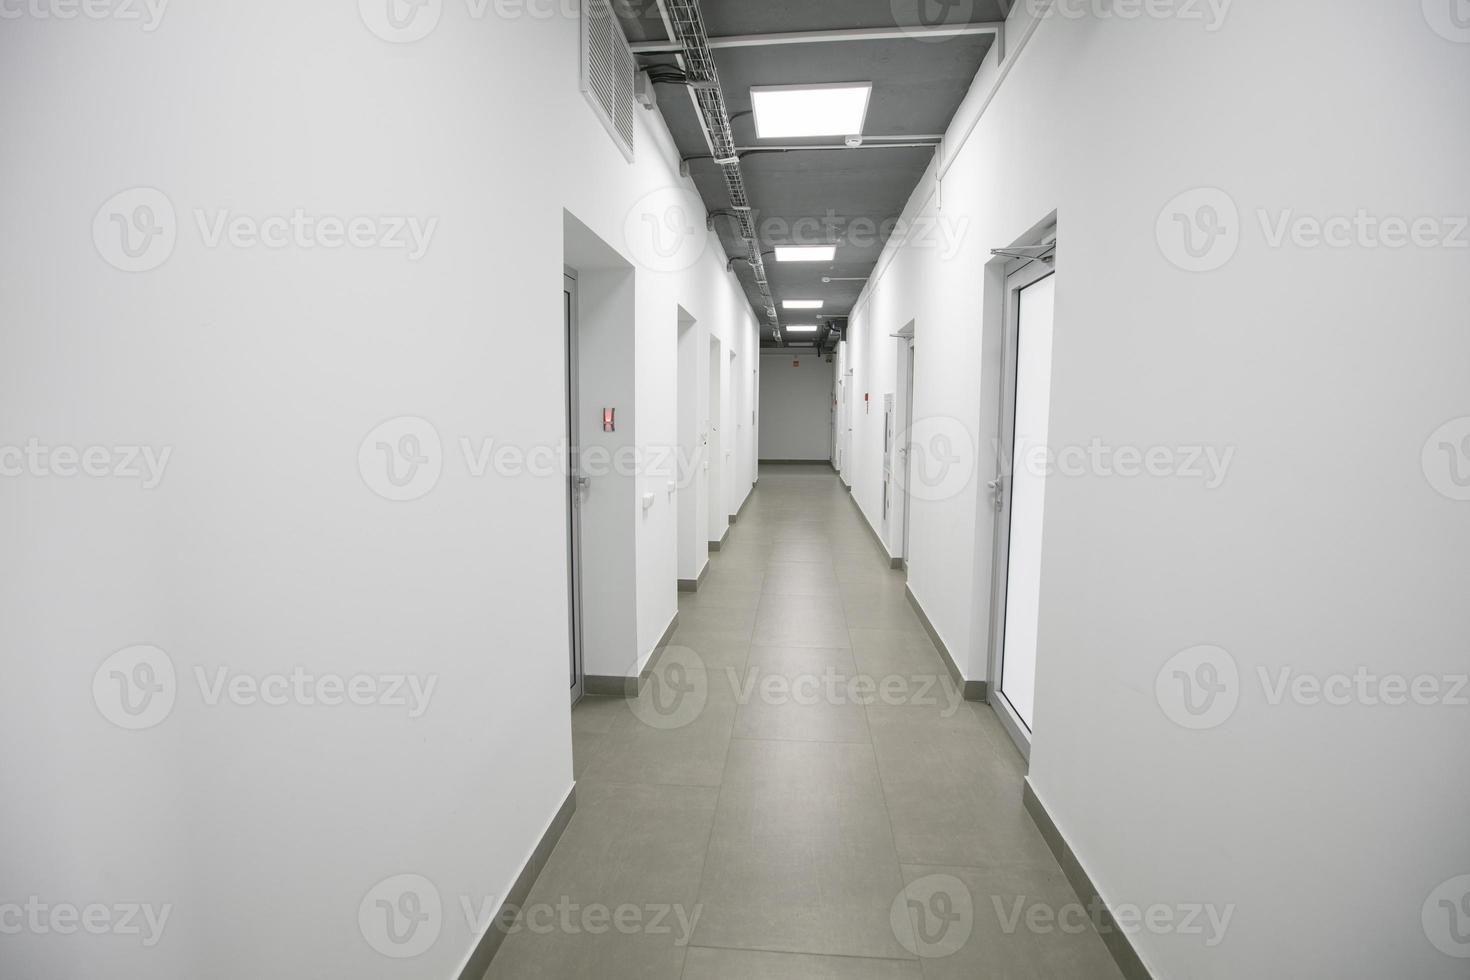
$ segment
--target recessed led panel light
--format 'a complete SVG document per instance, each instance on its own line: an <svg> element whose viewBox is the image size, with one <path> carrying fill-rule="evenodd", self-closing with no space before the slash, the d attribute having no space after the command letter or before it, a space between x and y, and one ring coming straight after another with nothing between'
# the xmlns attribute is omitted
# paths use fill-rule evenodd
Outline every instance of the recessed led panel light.
<svg viewBox="0 0 1470 980"><path fill-rule="evenodd" d="M816 325L789 325L785 327L785 331L789 333L809 333L816 332L818 328Z"/></svg>
<svg viewBox="0 0 1470 980"><path fill-rule="evenodd" d="M752 86L750 92L758 139L828 136L850 136L862 133L872 87L872 82L852 82L775 86Z"/></svg>
<svg viewBox="0 0 1470 980"><path fill-rule="evenodd" d="M783 300L783 308L788 309L820 309L824 304L824 300Z"/></svg>
<svg viewBox="0 0 1470 980"><path fill-rule="evenodd" d="M836 246L808 246L804 247L782 246L777 246L775 250L777 262L831 262L835 257Z"/></svg>

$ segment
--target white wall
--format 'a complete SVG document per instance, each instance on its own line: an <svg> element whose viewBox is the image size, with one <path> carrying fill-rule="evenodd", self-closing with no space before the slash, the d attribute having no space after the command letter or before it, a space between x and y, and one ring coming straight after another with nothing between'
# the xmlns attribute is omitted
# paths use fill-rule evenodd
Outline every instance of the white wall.
<svg viewBox="0 0 1470 980"><path fill-rule="evenodd" d="M833 365L820 355L813 353L798 354L787 350L762 354L763 369L760 381L760 403L763 409L760 437L762 458L774 460L827 460L831 458L832 430Z"/></svg>
<svg viewBox="0 0 1470 980"><path fill-rule="evenodd" d="M949 137L942 193L926 178L909 213L945 219L953 249L913 242L888 252L853 318L848 353L861 391L888 389L897 362L891 331L917 321L917 416L973 435L975 471L961 488L914 505L910 584L969 678L986 678L991 520L981 483L993 473L998 333L985 324L988 250L1013 243L1055 210L1060 238L1050 447L1211 447L1236 451L1225 481L1215 490L1188 476L1124 478L1096 470L1048 479L1035 736L1029 779L1109 901L1237 906L1225 942L1208 950L1198 936L1142 932L1133 939L1158 976L1219 980L1247 975L1461 978L1464 968L1427 942L1420 911L1436 884L1470 870L1465 708L1269 704L1257 669L1440 676L1465 672L1468 505L1437 493L1421 469L1421 450L1441 423L1469 415L1470 285L1465 248L1270 247L1258 215L1443 217L1469 214L1470 48L1431 31L1420 5L1236 2L1218 31L1184 19L1050 16L1027 40L1027 5L1018 5L1008 27L1009 73L991 102L997 65L989 62ZM1223 646L1239 665L1239 708L1219 728L1193 732L1170 722L1154 689L1172 655L1201 643ZM1239 208L1235 258L1214 273L1183 271L1166 257L1183 253L1155 224L1174 196L1195 187L1223 188ZM852 467L854 496L876 526L881 505L881 414L856 410Z"/></svg>
<svg viewBox="0 0 1470 980"><path fill-rule="evenodd" d="M561 287L564 207L636 264L624 222L644 194L674 183L674 151L655 115L638 113L639 162L627 166L577 90L577 24L566 18L471 19L463 4L445 4L439 28L416 44L388 44L365 29L356 5L263 1L247 5L172 5L155 32L124 21L7 19L0 31L0 270L0 443L172 447L165 480L149 492L132 480L26 476L0 480L0 637L6 681L0 718L5 834L26 846L0 850L4 899L173 905L162 942L144 949L135 937L5 936L5 974L41 977L454 977L478 937L459 909L502 897L573 783L567 701L565 502L559 476L471 476L458 442L557 448L563 437ZM687 268L637 272L636 415L641 446L673 446L676 306L752 358L755 324L714 240L705 236ZM193 210L242 214L405 215L439 219L426 255L410 262L402 250L205 247ZM317 674L400 673L438 678L427 712L411 719L403 707L207 705L192 677L195 666L257 677L300 667ZM140 185L164 191L180 218L174 254L153 272L124 273L104 264L92 239L93 216L115 192ZM174 712L156 728L123 732L93 705L92 677L110 653L133 644L155 644L171 655L180 683ZM358 931L358 905L381 878L410 872L433 880L446 913L438 941L414 960L374 954ZM408 414L428 420L443 441L443 476L423 499L394 503L370 491L359 468L359 446L378 423ZM635 512L639 654L645 656L675 613L675 508L664 473L639 475L656 506Z"/></svg>

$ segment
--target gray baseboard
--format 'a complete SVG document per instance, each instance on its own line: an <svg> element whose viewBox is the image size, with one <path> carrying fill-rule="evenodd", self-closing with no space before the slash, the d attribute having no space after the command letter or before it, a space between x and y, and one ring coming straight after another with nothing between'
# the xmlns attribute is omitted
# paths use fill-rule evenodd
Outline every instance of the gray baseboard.
<svg viewBox="0 0 1470 980"><path fill-rule="evenodd" d="M1089 908L1100 908L1100 920L1096 923L1099 933L1125 980L1155 980L1125 932L1121 930L1099 894L1094 884L1035 792L1028 778L1023 785L1023 798L1026 809L1032 818L1082 903Z"/></svg>
<svg viewBox="0 0 1470 980"><path fill-rule="evenodd" d="M890 557L890 568L897 570L901 570L906 569L906 561L901 557Z"/></svg>
<svg viewBox="0 0 1470 980"><path fill-rule="evenodd" d="M770 459L762 458L758 460L759 465L812 465L831 464L830 458L792 459Z"/></svg>
<svg viewBox="0 0 1470 980"><path fill-rule="evenodd" d="M678 579L678 591L685 593L696 593L708 575L713 564L707 560L697 579Z"/></svg>
<svg viewBox="0 0 1470 980"><path fill-rule="evenodd" d="M888 550L877 531L868 520L866 515L851 494L851 487L845 487L849 498L858 514L861 524L878 547L882 555L888 558L891 567L897 567L892 565L893 560L889 555Z"/></svg>
<svg viewBox="0 0 1470 980"><path fill-rule="evenodd" d="M625 676L583 675L583 691L585 695L626 698L630 699L638 697L654 671L678 626L679 614L676 612L642 671L635 677Z"/></svg>
<svg viewBox="0 0 1470 980"><path fill-rule="evenodd" d="M476 946L460 975L458 980L482 980L521 907L526 903L533 886L576 810L576 797L574 785L515 881L500 908Z"/></svg>
<svg viewBox="0 0 1470 980"><path fill-rule="evenodd" d="M988 682L966 680L953 657L910 587L905 585L905 594L916 613L924 629L943 659L956 685L960 689L965 700L980 702L988 702Z"/></svg>
<svg viewBox="0 0 1470 980"><path fill-rule="evenodd" d="M583 693L587 696L624 698L631 699L636 698L640 692L641 678L607 675L583 675Z"/></svg>
<svg viewBox="0 0 1470 980"><path fill-rule="evenodd" d="M728 524L722 536L718 541L709 541L709 550L713 552L719 552L728 540L730 532Z"/></svg>
<svg viewBox="0 0 1470 980"><path fill-rule="evenodd" d="M753 483L751 488L742 502L735 515L731 516L731 524L737 523L740 516L744 514L746 508L755 494L755 491L758 481Z"/></svg>

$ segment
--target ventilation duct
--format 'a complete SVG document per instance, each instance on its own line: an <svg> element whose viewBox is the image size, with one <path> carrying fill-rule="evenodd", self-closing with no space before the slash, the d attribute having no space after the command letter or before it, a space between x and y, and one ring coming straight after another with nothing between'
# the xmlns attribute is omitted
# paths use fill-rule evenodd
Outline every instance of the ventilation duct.
<svg viewBox="0 0 1470 980"><path fill-rule="evenodd" d="M636 104L636 66L633 53L614 14L609 0L582 0L581 89L601 121L628 162L634 160L634 111Z"/></svg>
<svg viewBox="0 0 1470 980"><path fill-rule="evenodd" d="M760 245L744 183L735 141L704 24L696 0L667 0L666 8L673 40L679 44L691 93L697 103L712 157L722 169L731 205L730 210L737 222L748 253L746 259L752 270L777 342L782 340L776 306L769 287Z"/></svg>

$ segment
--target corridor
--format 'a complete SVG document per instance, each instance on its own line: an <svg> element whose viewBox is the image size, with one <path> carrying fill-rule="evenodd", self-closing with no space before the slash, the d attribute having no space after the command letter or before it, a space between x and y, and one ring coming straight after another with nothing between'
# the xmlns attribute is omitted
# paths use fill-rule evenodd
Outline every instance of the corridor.
<svg viewBox="0 0 1470 980"><path fill-rule="evenodd" d="M905 596L903 572L892 570L829 465L762 465L758 486L697 593L681 596L678 627L639 701L586 697L573 710L577 810L487 975L508 980L585 977L709 980L885 980L975 977L1104 980L1121 977L1097 933L1075 927L1079 902L1022 803L1023 762L987 705L963 701Z"/></svg>

